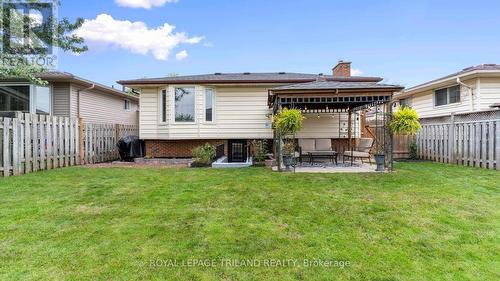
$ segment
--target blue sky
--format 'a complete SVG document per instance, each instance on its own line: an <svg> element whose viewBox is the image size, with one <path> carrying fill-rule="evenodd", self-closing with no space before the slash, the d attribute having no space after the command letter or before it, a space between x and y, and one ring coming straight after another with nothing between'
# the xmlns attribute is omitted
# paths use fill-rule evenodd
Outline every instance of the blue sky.
<svg viewBox="0 0 500 281"><path fill-rule="evenodd" d="M318 73L328 73L339 59L353 61L353 68L362 72L366 76L382 76L389 82L410 86L454 72L468 66L484 63L500 63L500 1L402 1L382 0L378 1L278 0L181 0L148 9L142 8L124 7L123 3L133 0L88 0L84 1L62 0L58 16L72 19L79 17L95 21L98 15L107 14L111 20L117 23L115 29L105 25L105 32L96 31L95 26L86 26L90 51L79 56L59 53L59 69L109 85L121 79L165 76L171 73L188 74L223 72L253 72L276 71ZM157 29L166 23L177 27L171 33L165 35L165 41L182 37L174 32L186 32L185 38L164 47L170 52L167 60L161 55L151 53L157 46L163 44L162 37L151 36L143 38L149 32L128 33L124 21L143 22L146 31ZM185 50L188 56L181 60L176 60L176 54ZM110 38L120 38L121 45L111 43ZM144 0L144 2L165 2L160 0ZM143 54L137 52L141 49L149 52Z"/></svg>

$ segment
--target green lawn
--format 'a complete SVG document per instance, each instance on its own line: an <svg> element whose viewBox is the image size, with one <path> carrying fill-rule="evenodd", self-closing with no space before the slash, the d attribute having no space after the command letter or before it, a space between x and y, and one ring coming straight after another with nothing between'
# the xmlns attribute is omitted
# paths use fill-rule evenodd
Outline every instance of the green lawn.
<svg viewBox="0 0 500 281"><path fill-rule="evenodd" d="M48 171L0 180L0 280L149 280L388 280L500 280L500 172L430 163L401 163L394 174L277 174L263 168L232 170L196 169L114 169L71 168ZM332 262L328 265L304 266L304 260ZM189 266L201 259L212 264Z"/></svg>

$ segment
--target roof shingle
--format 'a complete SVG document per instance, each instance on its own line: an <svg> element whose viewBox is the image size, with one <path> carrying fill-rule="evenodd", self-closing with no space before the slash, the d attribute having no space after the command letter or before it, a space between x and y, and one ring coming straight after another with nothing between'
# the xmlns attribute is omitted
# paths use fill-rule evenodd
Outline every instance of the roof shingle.
<svg viewBox="0 0 500 281"><path fill-rule="evenodd" d="M379 77L360 77L356 76L348 77L338 77L330 75L324 75L299 73L274 72L276 73L220 73L196 75L178 76L174 77L148 78L129 80L122 80L117 82L123 85L146 84L171 84L194 83L259 83L294 83L311 82L316 80L319 76L329 81L374 82L378 82L383 79Z"/></svg>

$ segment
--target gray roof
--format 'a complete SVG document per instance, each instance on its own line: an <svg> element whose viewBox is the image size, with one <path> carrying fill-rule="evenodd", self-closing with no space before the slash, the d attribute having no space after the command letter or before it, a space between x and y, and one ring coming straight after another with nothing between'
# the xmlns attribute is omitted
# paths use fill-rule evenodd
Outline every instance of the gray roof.
<svg viewBox="0 0 500 281"><path fill-rule="evenodd" d="M325 81L314 81L316 82L303 83L288 85L277 87L270 89L273 91L300 90L325 90L348 89L381 89L400 90L404 87L393 85L385 84L381 84L374 82L347 82Z"/></svg>
<svg viewBox="0 0 500 281"><path fill-rule="evenodd" d="M90 80L85 79L67 72L57 71L49 71L41 73L34 76L50 82L75 82L83 84L90 86L94 85L98 89L105 92L125 97L130 98L137 101L139 99L138 95L133 94L122 91Z"/></svg>
<svg viewBox="0 0 500 281"><path fill-rule="evenodd" d="M220 73L182 76L155 78L148 78L129 80L122 80L117 82L123 85L146 84L173 84L196 83L221 83L219 84L230 83L298 83L315 81L318 77L322 77L327 80L332 81L353 81L378 82L383 79L379 77L361 77L357 76L347 77L340 77L329 75L324 75L300 73L274 72L275 73L253 73L248 72L244 73Z"/></svg>

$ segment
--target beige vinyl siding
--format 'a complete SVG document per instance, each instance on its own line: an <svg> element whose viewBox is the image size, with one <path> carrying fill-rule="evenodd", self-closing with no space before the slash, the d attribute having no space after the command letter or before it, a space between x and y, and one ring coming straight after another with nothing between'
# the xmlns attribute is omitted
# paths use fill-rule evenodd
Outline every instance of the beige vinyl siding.
<svg viewBox="0 0 500 281"><path fill-rule="evenodd" d="M132 124L137 124L138 111L138 105L136 101L131 100L131 109L128 111L124 109L124 97L103 93L96 90L88 90L80 92L80 114L85 122L100 123ZM86 88L76 84L71 84L71 112L73 117L78 117L78 90Z"/></svg>
<svg viewBox="0 0 500 281"><path fill-rule="evenodd" d="M53 107L52 114L56 116L70 117L70 82L51 83L52 89L52 95Z"/></svg>
<svg viewBox="0 0 500 281"><path fill-rule="evenodd" d="M140 106L139 113L140 111L139 122L139 134L141 139L168 139L168 127L164 126L163 125L160 131L159 122L161 116L159 111L160 105L159 97L160 91L158 88L142 88L140 95ZM168 113L167 116L168 119Z"/></svg>
<svg viewBox="0 0 500 281"><path fill-rule="evenodd" d="M424 118L449 115L452 113L458 114L459 113L466 113L472 111L472 107L470 91L465 87L461 86L461 101L457 103L440 106L435 106L434 97L434 89L416 93L412 96L411 100L411 104L412 108L416 109L420 117ZM463 82L467 84L472 86L476 88L476 79L472 79ZM443 86L438 88L456 85L455 83L450 83L449 85ZM474 105L475 107L478 101L474 99Z"/></svg>
<svg viewBox="0 0 500 281"><path fill-rule="evenodd" d="M140 138L145 139L267 139L273 138L273 134L270 116L270 111L267 104L268 100L268 88L251 86L225 86L210 87L188 85L184 86L167 86L156 88L142 88L140 99ZM298 133L297 137L304 138L339 138L339 126L342 128L340 138L347 138L347 132L348 115L342 112L339 124L339 113L333 114L321 114L319 119L317 114L307 114L302 131ZM195 111L196 119L194 123L175 123L174 106L175 87L194 87L196 95L195 100ZM215 92L214 122L205 122L205 88L213 88ZM161 123L161 92L163 88L167 90L166 123ZM358 122L357 129L357 135L360 131Z"/></svg>
<svg viewBox="0 0 500 281"><path fill-rule="evenodd" d="M500 77L492 77L490 78L479 78L480 84L479 82L480 88L479 90L480 94L480 103L479 110L486 110L491 109L491 104L500 104Z"/></svg>
<svg viewBox="0 0 500 281"><path fill-rule="evenodd" d="M188 85L185 87L195 87L196 98L195 111L196 119L195 123L176 123L174 116L174 97L175 87L181 86L166 86L158 89L148 88L141 89L140 136L144 139L249 139L272 138L273 134L271 127L271 119L267 116L270 112L267 106L268 87L235 86L229 87L212 87L215 91L215 113L213 122L205 122L205 86L198 86ZM160 100L161 90L167 88L167 123L161 123Z"/></svg>
<svg viewBox="0 0 500 281"><path fill-rule="evenodd" d="M348 130L348 113L340 113L340 125L339 122L339 116L338 112L333 114L320 114L318 119L318 114L305 114L305 118L302 130L297 134L297 138L347 138ZM353 132L357 137L360 132L360 123L356 121L356 128L353 128ZM339 132L339 127L340 129L340 135Z"/></svg>

